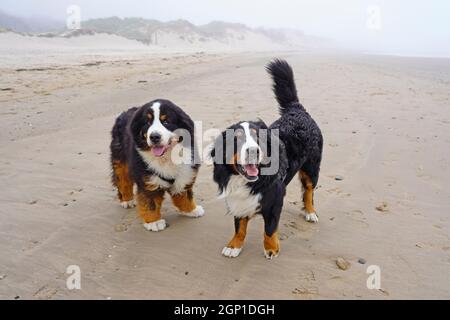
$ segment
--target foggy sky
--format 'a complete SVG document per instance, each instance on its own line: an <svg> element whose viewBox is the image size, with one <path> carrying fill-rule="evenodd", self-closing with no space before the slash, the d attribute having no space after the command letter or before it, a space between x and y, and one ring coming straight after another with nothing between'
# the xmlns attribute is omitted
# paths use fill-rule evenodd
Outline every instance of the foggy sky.
<svg viewBox="0 0 450 320"><path fill-rule="evenodd" d="M108 16L153 18L164 21L180 19L185 19L197 24L204 24L214 20L244 23L253 27L293 28L303 30L306 34L326 37L345 47L396 54L419 55L450 55L450 1L446 0L339 0L176 0L23 0L0 0L0 10L8 13L25 17L36 15L50 17L57 20L65 21L67 6L74 4L80 7L83 20ZM379 9L379 23L366 25L369 18L368 9L371 5Z"/></svg>

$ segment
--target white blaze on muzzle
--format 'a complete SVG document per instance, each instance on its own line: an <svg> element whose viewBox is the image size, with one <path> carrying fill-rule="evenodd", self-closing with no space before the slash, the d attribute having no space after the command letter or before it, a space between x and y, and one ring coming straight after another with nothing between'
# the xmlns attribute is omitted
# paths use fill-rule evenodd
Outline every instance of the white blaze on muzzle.
<svg viewBox="0 0 450 320"><path fill-rule="evenodd" d="M152 106L153 114L153 121L152 125L148 128L146 141L149 146L152 146L153 144L150 139L152 133L156 133L160 135L161 139L159 144L165 146L169 145L170 141L175 135L174 133L170 131L161 123L160 118L160 106L161 106L159 102L155 102Z"/></svg>
<svg viewBox="0 0 450 320"><path fill-rule="evenodd" d="M262 160L262 151L259 145L258 144L251 135L250 132L249 122L244 122L240 124L243 128L245 133L245 142L242 147L241 149L240 156L240 160L241 164L246 164L249 154L251 159L252 157L252 153L258 152L257 153L257 163L259 164ZM254 153L253 156L255 156Z"/></svg>

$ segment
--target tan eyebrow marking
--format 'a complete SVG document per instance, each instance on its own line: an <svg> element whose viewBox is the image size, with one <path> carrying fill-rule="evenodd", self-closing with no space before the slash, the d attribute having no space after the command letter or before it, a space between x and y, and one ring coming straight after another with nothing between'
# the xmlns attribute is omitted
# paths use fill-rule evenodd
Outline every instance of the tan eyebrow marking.
<svg viewBox="0 0 450 320"><path fill-rule="evenodd" d="M161 115L160 118L161 121L163 121L167 119L167 115Z"/></svg>
<svg viewBox="0 0 450 320"><path fill-rule="evenodd" d="M148 113L147 116L151 121L153 119L153 115L150 113Z"/></svg>
<svg viewBox="0 0 450 320"><path fill-rule="evenodd" d="M255 128L251 128L251 130L255 133L257 133L257 130Z"/></svg>

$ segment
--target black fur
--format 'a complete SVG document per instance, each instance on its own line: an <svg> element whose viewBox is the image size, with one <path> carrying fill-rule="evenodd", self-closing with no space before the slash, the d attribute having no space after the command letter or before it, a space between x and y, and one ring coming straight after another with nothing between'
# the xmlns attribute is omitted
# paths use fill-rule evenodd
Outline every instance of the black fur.
<svg viewBox="0 0 450 320"><path fill-rule="evenodd" d="M299 107L299 102L294 77L292 69L286 61L278 59L275 59L266 66L266 70L268 71L272 78L273 82L273 90L275 93L276 100L278 101L280 114L284 113L289 109L293 107Z"/></svg>
<svg viewBox="0 0 450 320"><path fill-rule="evenodd" d="M255 182L248 182L247 186L253 194L261 194L260 205L257 212L263 215L266 235L270 236L277 230L287 186L295 175L302 169L311 178L314 187L317 185L322 154L323 140L320 129L315 122L300 103L298 98L292 69L286 61L276 59L268 64L266 68L273 80L273 89L279 105L279 112L281 117L268 128L270 133L275 129L279 131L280 148L279 153L279 171L272 175L259 175L259 179ZM215 147L211 150L211 156L214 162L214 173L213 178L221 192L226 188L232 175L238 174L230 164L219 164L219 160L223 161L228 155L223 155L223 159L216 152L218 143L225 143L225 131L217 138ZM256 122L249 122L251 127L263 129L268 127L261 121ZM229 129L235 129L239 127L242 121L229 127ZM267 155L271 155L271 150L267 150ZM234 225L237 229L237 221Z"/></svg>
<svg viewBox="0 0 450 320"><path fill-rule="evenodd" d="M289 165L285 183L287 185L299 170L304 170L313 181L313 187L316 187L318 181L323 145L323 138L320 129L316 123L300 103L296 94L296 88L292 70L285 60L275 60L268 65L267 69L275 83L274 88L274 92L277 100L280 104L280 113L281 117L270 126L270 129L278 129L280 138L285 144Z"/></svg>

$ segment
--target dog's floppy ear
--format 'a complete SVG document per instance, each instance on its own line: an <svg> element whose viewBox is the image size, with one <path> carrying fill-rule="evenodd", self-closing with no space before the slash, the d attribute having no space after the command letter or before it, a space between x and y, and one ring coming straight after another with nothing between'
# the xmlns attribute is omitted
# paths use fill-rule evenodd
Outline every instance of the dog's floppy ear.
<svg viewBox="0 0 450 320"><path fill-rule="evenodd" d="M175 110L176 108L177 120L178 128L184 130L186 130L189 135L190 139L190 143L186 141L181 142L185 145L190 145L191 149L195 147L194 128L194 123L192 119L179 107L174 105Z"/></svg>
<svg viewBox="0 0 450 320"><path fill-rule="evenodd" d="M271 144L273 140L277 142L272 144L277 146L277 143L279 147L278 152L279 155L278 160L279 169L278 170L278 177L280 177L283 181L285 177L286 176L288 167L288 163L285 145L278 135L275 135L275 136L271 134Z"/></svg>
<svg viewBox="0 0 450 320"><path fill-rule="evenodd" d="M144 148L148 147L146 142L144 138L144 132L142 132L142 130L145 124L145 120L143 116L143 115L145 107L144 105L136 110L132 117L127 129L133 138L137 146L141 147L139 148Z"/></svg>
<svg viewBox="0 0 450 320"><path fill-rule="evenodd" d="M267 144L265 147L261 146L265 157L263 161L264 163L262 166L263 168L261 172L264 170L265 178L269 179L277 177L284 179L287 172L288 163L286 153L285 146L283 142L279 138L277 130L273 130L269 129L267 132Z"/></svg>
<svg viewBox="0 0 450 320"><path fill-rule="evenodd" d="M183 129L187 130L191 135L193 138L194 132L194 124L193 120L181 109L182 108L176 107L177 109L176 114L177 112L178 122L178 126Z"/></svg>
<svg viewBox="0 0 450 320"><path fill-rule="evenodd" d="M222 132L216 139L213 146L210 151L210 156L214 166L213 175L213 180L217 183L219 188L219 192L222 193L230 178L231 172L228 164L224 150L225 148L225 132Z"/></svg>

